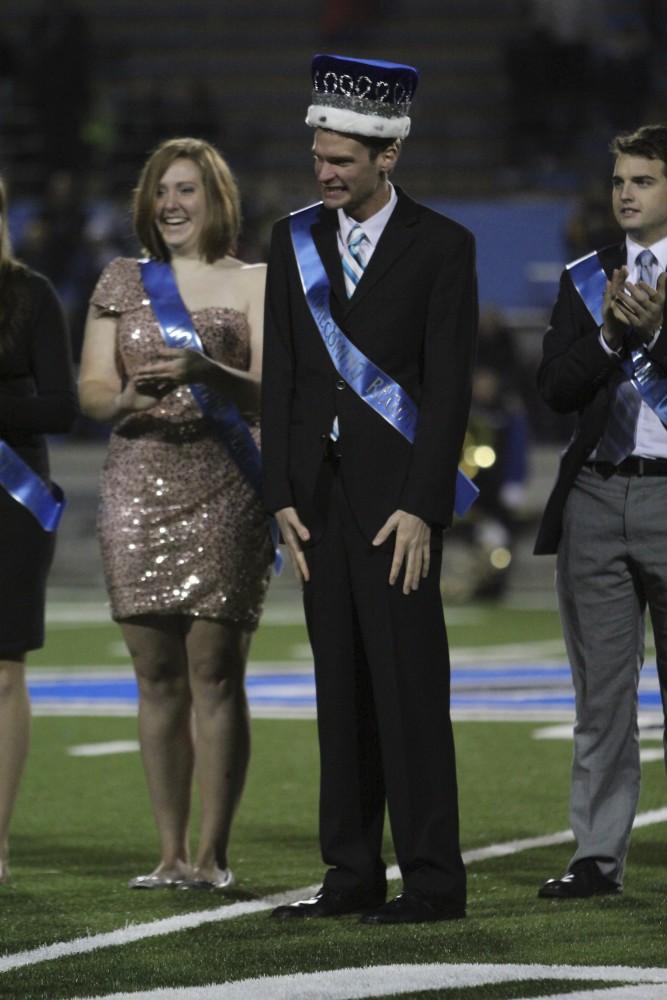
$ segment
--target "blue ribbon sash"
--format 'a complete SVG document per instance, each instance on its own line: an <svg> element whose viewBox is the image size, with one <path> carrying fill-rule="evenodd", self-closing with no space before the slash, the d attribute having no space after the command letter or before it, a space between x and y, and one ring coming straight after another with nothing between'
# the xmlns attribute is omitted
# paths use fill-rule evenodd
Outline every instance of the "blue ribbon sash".
<svg viewBox="0 0 667 1000"><path fill-rule="evenodd" d="M402 387L361 352L348 338L333 319L330 308L330 282L312 237L311 225L318 220L321 202L291 214L290 223L291 237L306 302L332 362L337 371L349 386L378 414L412 444L415 439L419 413L415 403ZM463 516L478 496L480 489L459 469L457 475L454 506L457 515Z"/></svg>
<svg viewBox="0 0 667 1000"><path fill-rule="evenodd" d="M19 503L23 506L36 518L43 530L50 533L56 530L64 509L65 501L63 491L55 484L47 485L35 471L5 442L0 440L0 485Z"/></svg>
<svg viewBox="0 0 667 1000"><path fill-rule="evenodd" d="M631 343L629 347L629 356L622 361L621 365L626 375L646 403L660 419L667 428L667 379L645 350L641 346Z"/></svg>
<svg viewBox="0 0 667 1000"><path fill-rule="evenodd" d="M604 296L608 279L602 267L597 252L593 252L566 265L566 269L569 273L575 287L598 327L603 325L602 309Z"/></svg>
<svg viewBox="0 0 667 1000"><path fill-rule="evenodd" d="M662 422L667 426L667 379L642 345L638 337L631 330L626 338L629 354L620 363L625 374L646 404L653 410ZM595 252L566 265L576 289L599 328L603 325L602 306L608 279L601 265L599 255Z"/></svg>
<svg viewBox="0 0 667 1000"><path fill-rule="evenodd" d="M180 295L171 266L166 262L150 259L139 261L142 282L149 298L165 342L169 347L195 350L204 355L204 348L187 309ZM213 389L201 384L191 384L189 388L201 411L210 421L241 472L261 500L261 456L248 425L233 402L225 399ZM278 530L272 518L268 524L275 550L274 563L275 572L279 573L282 567L282 556L278 549Z"/></svg>

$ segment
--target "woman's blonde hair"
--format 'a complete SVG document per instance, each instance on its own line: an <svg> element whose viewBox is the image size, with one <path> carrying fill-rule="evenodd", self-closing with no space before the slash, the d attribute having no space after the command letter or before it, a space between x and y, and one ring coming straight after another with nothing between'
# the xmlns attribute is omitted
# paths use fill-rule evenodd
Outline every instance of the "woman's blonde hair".
<svg viewBox="0 0 667 1000"><path fill-rule="evenodd" d="M155 223L155 203L159 184L166 171L177 159L190 159L200 170L206 199L207 213L200 240L200 253L209 263L236 251L241 221L240 198L238 188L229 166L217 150L206 141L193 138L175 138L164 142L156 148L143 167L133 199L133 220L136 233L143 247L157 260L167 260L171 257Z"/></svg>

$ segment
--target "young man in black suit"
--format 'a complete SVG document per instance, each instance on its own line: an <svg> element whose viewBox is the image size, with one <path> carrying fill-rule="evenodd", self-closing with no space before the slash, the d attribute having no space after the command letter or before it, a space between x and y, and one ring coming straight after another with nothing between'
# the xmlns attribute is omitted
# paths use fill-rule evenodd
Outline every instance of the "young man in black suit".
<svg viewBox="0 0 667 1000"><path fill-rule="evenodd" d="M366 923L420 922L465 916L465 873L459 849L456 773L449 709L449 657L439 586L443 530L452 522L459 453L467 420L477 312L473 236L460 225L416 203L389 182L410 124L408 113L418 74L409 66L317 55L313 62L313 100L306 121L314 130L312 153L322 203L275 224L269 261L263 371L262 431L265 503L277 520L303 587L306 619L314 655L321 764L320 841L327 872L317 896L274 910L275 918L323 917L361 911ZM381 849L385 802L405 891L386 904L386 878Z"/></svg>
<svg viewBox="0 0 667 1000"><path fill-rule="evenodd" d="M545 401L559 412L578 412L578 428L561 460L557 481L545 510L535 550L537 554L557 552L557 588L563 629L572 671L576 700L570 815L577 848L563 877L548 879L537 893L543 898L568 899L620 892L639 792L640 764L636 690L644 654L644 618L647 604L652 618L663 706L667 709L667 346L664 311L667 257L667 126L645 126L613 140L612 206L624 240L568 266L562 276L559 294L545 338L538 382Z"/></svg>

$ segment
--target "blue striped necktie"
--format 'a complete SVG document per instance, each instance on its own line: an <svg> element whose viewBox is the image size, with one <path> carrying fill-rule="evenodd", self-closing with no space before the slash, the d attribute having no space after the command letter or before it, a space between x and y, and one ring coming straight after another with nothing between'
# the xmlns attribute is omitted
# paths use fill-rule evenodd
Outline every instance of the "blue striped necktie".
<svg viewBox="0 0 667 1000"><path fill-rule="evenodd" d="M636 437L637 420L641 405L641 396L625 373L618 371L611 389L613 393L607 418L607 424L596 453L596 460L610 462L616 466L634 450ZM638 268L637 281L643 281L653 287L652 274L653 267L658 261L650 250L645 249L635 258ZM631 333L629 337L637 337Z"/></svg>
<svg viewBox="0 0 667 1000"><path fill-rule="evenodd" d="M360 224L355 222L349 231L342 258L345 286L348 298L351 298L363 274L366 263L363 245L367 238ZM339 438L339 421L336 415L329 436L335 443Z"/></svg>
<svg viewBox="0 0 667 1000"><path fill-rule="evenodd" d="M637 256L635 261L638 267L638 281L643 281L652 287L655 287L652 278L653 272L653 268L658 262L651 250L647 249L643 249Z"/></svg>
<svg viewBox="0 0 667 1000"><path fill-rule="evenodd" d="M356 222L349 231L342 259L342 264L344 273L345 285L348 297L352 296L363 274L366 264L366 260L363 245L367 238L360 224Z"/></svg>

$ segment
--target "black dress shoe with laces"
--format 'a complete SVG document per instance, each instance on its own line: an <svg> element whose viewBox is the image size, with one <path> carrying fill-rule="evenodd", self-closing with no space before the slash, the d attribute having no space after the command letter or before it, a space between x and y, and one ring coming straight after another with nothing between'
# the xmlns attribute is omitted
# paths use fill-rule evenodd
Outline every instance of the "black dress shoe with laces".
<svg viewBox="0 0 667 1000"><path fill-rule="evenodd" d="M538 898L567 899L585 898L597 895L609 895L621 893L621 887L615 882L602 874L597 864L593 858L586 858L574 863L568 871L560 878L548 879L538 891Z"/></svg>
<svg viewBox="0 0 667 1000"><path fill-rule="evenodd" d="M297 918L315 918L339 916L346 914L363 912L379 906L384 900L384 893L369 894L365 891L337 891L323 887L313 898L279 906L272 911L271 917L280 920L287 920Z"/></svg>
<svg viewBox="0 0 667 1000"><path fill-rule="evenodd" d="M465 907L443 898L426 895L415 891L405 890L401 894L374 910L363 915L361 919L362 923L379 925L409 923L418 923L459 919L464 918L466 914Z"/></svg>

